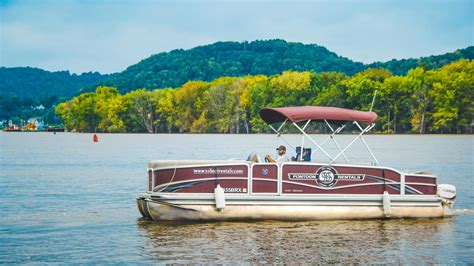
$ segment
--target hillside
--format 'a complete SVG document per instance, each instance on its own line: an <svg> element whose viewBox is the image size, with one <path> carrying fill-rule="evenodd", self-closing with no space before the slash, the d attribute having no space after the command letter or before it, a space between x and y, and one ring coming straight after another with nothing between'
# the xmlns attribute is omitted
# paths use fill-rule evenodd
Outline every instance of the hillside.
<svg viewBox="0 0 474 266"><path fill-rule="evenodd" d="M392 60L387 62L378 62L366 65L335 54L324 47L313 44L307 44L287 42L283 40L260 40L249 42L219 42L186 50L180 49L161 53L151 56L128 68L122 72L109 75L103 75L96 73L71 74L67 71L51 72L31 67L10 68L0 67L0 94L8 94L22 98L30 97L36 100L46 96L70 97L77 94L81 91L94 91L97 86L101 85L117 87L122 93L141 88L153 89L157 88L178 87L190 80L210 81L222 76L239 76L263 74L269 76L281 73L287 70L300 71L327 72L331 71L344 73L351 76L370 67L384 67L396 75L405 75L409 69L422 65L429 69L435 69L460 59L474 59L474 47L470 47L442 55L424 57L417 59Z"/></svg>
<svg viewBox="0 0 474 266"><path fill-rule="evenodd" d="M84 93L67 102L60 103L55 110L68 130L79 132L121 132L176 133L180 132L203 133L260 133L269 131L259 114L262 107L302 106L306 105L335 106L358 110L372 110L378 114L375 132L390 133L473 133L474 129L472 124L474 113L472 102L474 95L474 60L466 60L462 59L435 70L428 70L418 67L401 76L393 76L388 70L370 68L350 77L342 73L330 72L319 73L286 71L281 74L268 76L262 75L239 77L221 77L209 82L199 81L190 81L178 88L149 90L141 89L122 94L116 88L100 86L94 92ZM375 88L379 88L376 104L371 107ZM322 128L308 126L310 130L318 131Z"/></svg>
<svg viewBox="0 0 474 266"><path fill-rule="evenodd" d="M372 68L384 68L389 70L395 75L403 75L407 74L408 70L415 68L419 66L424 66L428 69L437 69L443 67L443 66L461 59L474 59L474 46L471 46L464 49L460 49L455 51L451 53L447 53L442 55L435 55L413 59L414 58L407 59L395 60L395 59L385 62L377 62L367 65L367 67Z"/></svg>
<svg viewBox="0 0 474 266"><path fill-rule="evenodd" d="M314 44L290 43L283 40L266 40L268 41L238 42L219 42L209 45L201 46L188 50L181 49L157 54L129 67L125 71L116 74L103 81L100 85L115 86L122 92L129 91L140 88L152 89L156 88L177 87L190 80L210 81L221 76L234 76L255 75L259 74L268 75L278 74L286 70L323 72L324 71L336 71L352 75L364 69L364 65L338 55L321 46Z"/></svg>
<svg viewBox="0 0 474 266"><path fill-rule="evenodd" d="M178 87L190 80L210 81L221 76L240 76L261 74L266 75L275 75L287 70L299 71L328 72L341 72L351 76L370 67L383 67L398 75L405 75L409 69L414 68L420 65L425 65L427 69L435 69L460 59L474 59L474 47L470 47L442 55L423 57L419 59L411 59L393 60L386 62L378 62L367 65L339 56L324 47L313 44L292 43L281 40L266 40L268 41L238 42L220 42L187 50L175 50L154 55L136 64L129 67L123 72L112 75L99 84L117 87L122 93L140 88L152 89L170 87Z"/></svg>
<svg viewBox="0 0 474 266"><path fill-rule="evenodd" d="M16 67L12 68L0 67L0 94L4 94L24 98L28 98L37 99L49 96L68 97L76 95L81 88L85 88L96 84L101 80L108 76L106 75L102 75L96 72L83 73L82 75L71 74L67 71L51 72L36 68L26 67Z"/></svg>

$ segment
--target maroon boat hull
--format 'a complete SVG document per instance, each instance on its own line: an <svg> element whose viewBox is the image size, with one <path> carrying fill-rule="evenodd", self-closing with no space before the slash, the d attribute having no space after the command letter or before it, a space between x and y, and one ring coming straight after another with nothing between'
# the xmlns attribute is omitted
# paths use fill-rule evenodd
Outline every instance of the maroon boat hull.
<svg viewBox="0 0 474 266"><path fill-rule="evenodd" d="M390 168L367 166L328 165L309 163L286 163L282 165L272 164L245 164L209 165L197 165L185 167L181 166L176 168L151 169L149 172L148 185L149 190L172 193L213 193L217 184L224 188L226 193L241 194L366 194L380 195L386 191L390 194L397 195L436 195L437 179L430 175L405 175L402 182L402 173ZM324 171L330 174L329 180L321 180Z"/></svg>

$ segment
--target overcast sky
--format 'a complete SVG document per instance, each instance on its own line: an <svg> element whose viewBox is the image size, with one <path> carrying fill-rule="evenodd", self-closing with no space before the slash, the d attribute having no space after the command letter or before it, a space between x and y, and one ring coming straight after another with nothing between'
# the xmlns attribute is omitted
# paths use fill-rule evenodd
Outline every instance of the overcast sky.
<svg viewBox="0 0 474 266"><path fill-rule="evenodd" d="M473 0L427 1L216 1L149 1L50 0L22 1L0 0L0 66L32 66L52 71L67 70L77 73L92 71L104 73L118 72L150 55L179 48L186 49L219 41L237 41L280 38L288 41L319 44L340 55L365 63L446 53L472 45L474 38Z"/></svg>

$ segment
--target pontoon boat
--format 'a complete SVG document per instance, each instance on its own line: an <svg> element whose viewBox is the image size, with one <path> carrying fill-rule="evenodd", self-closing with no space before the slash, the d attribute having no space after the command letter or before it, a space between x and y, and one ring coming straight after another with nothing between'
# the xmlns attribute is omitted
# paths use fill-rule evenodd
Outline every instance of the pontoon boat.
<svg viewBox="0 0 474 266"><path fill-rule="evenodd" d="M457 190L453 185L439 184L435 176L425 173L405 173L389 167L380 166L378 161L362 135L374 127L378 115L374 112L361 111L332 107L302 106L303 107L267 108L261 110L260 115L273 131L293 148L297 155L293 161L281 163L256 162L248 160L190 161L151 161L148 165L147 187L146 192L140 194L137 199L138 209L144 217L155 220L308 220L341 219L404 218L430 218L451 216ZM346 151L357 140L361 141L374 161L366 165L351 163L346 155ZM331 133L325 141L318 143L305 131L311 122L319 122L328 127ZM343 130L351 122L360 131L348 145L343 147L337 142L335 136ZM297 148L280 135L284 125L293 126L301 133L302 139ZM329 159L324 162L311 162L311 154L317 150ZM329 141L333 141L338 153L332 155L322 146ZM305 140L310 142L305 148Z"/></svg>

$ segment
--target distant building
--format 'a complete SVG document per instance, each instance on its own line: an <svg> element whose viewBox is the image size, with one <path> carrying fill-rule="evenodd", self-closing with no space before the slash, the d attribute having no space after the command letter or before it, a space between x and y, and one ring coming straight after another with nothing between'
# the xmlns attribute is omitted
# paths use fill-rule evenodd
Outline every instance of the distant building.
<svg viewBox="0 0 474 266"><path fill-rule="evenodd" d="M46 108L41 104L37 106L33 106L30 108L37 110L43 110Z"/></svg>
<svg viewBox="0 0 474 266"><path fill-rule="evenodd" d="M28 129L41 130L39 131L43 130L44 126L44 121L37 119L39 118L34 117L33 118L29 118L27 121ZM34 126L34 127L31 126L35 125Z"/></svg>

